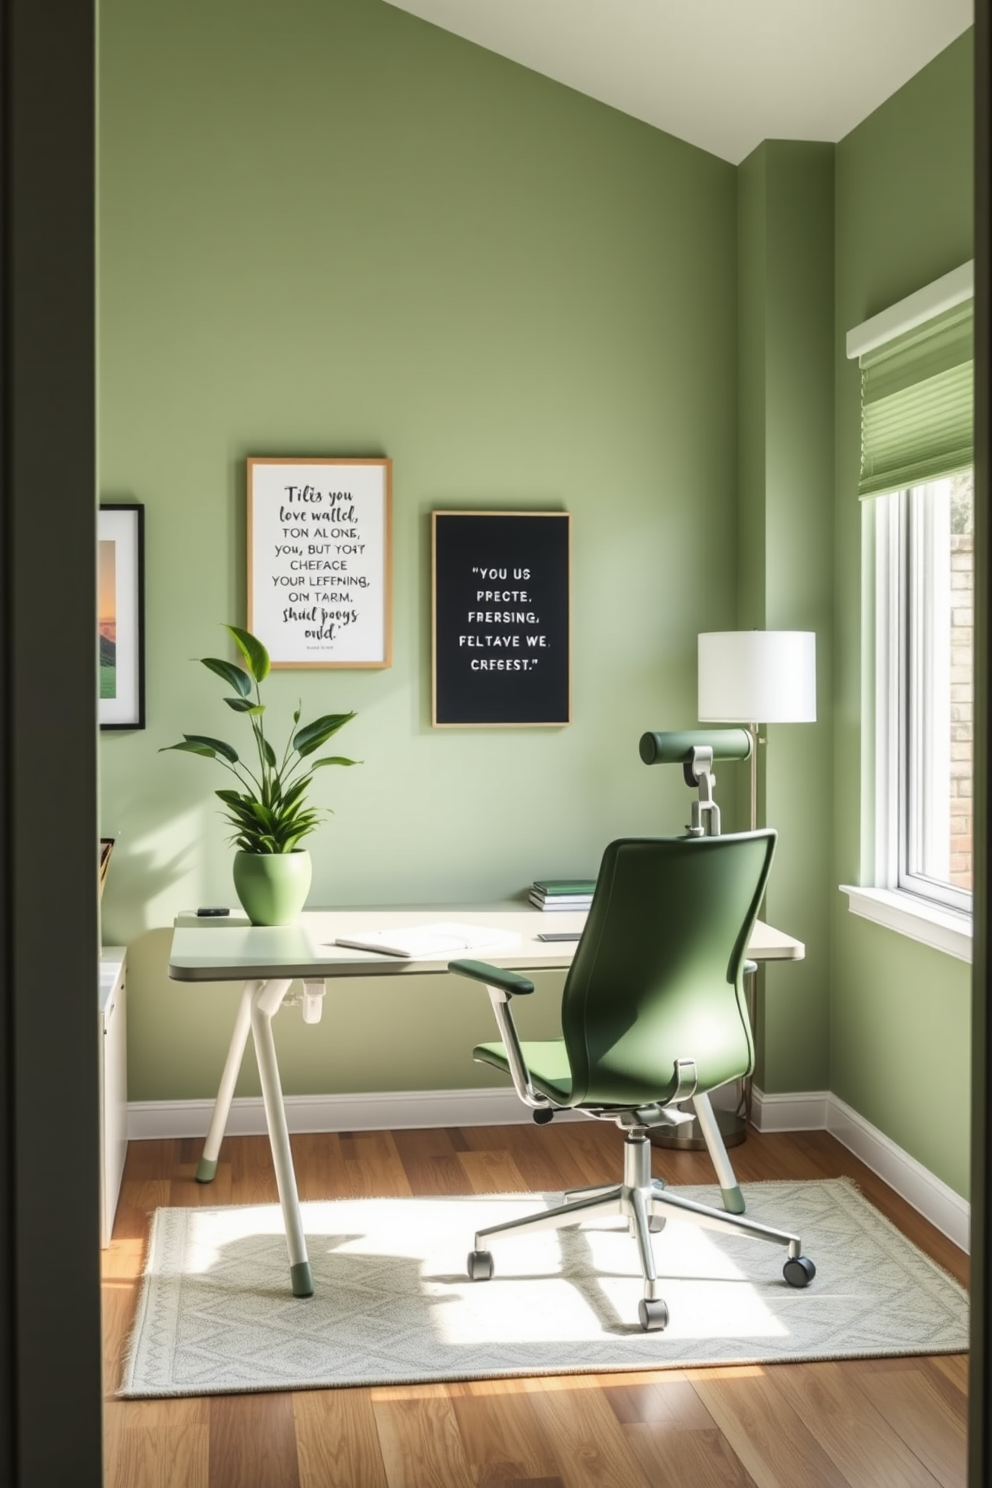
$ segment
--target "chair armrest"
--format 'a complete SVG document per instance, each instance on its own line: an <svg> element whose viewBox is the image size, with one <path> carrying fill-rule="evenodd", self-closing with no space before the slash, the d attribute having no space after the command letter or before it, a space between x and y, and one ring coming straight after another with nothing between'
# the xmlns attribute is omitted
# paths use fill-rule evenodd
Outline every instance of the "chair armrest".
<svg viewBox="0 0 992 1488"><path fill-rule="evenodd" d="M513 971L471 960L461 960L448 963L448 970L485 984L503 1043L515 1091L524 1104L538 1111L550 1108L551 1102L535 1090L523 1054L509 1004L514 995L525 995L534 992L534 983Z"/></svg>
<svg viewBox="0 0 992 1488"><path fill-rule="evenodd" d="M497 988L509 996L526 995L535 991L533 982L513 971L473 960L456 960L448 964L449 971Z"/></svg>

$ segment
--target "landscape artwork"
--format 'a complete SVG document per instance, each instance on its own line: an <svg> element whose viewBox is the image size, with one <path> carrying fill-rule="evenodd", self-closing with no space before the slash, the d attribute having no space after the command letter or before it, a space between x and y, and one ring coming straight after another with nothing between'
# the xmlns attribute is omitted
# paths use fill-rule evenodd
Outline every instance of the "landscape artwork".
<svg viewBox="0 0 992 1488"><path fill-rule="evenodd" d="M98 544L98 626L99 648L99 696L101 700L117 698L116 650L117 599L116 582L116 543L112 540L101 539Z"/></svg>
<svg viewBox="0 0 992 1488"><path fill-rule="evenodd" d="M144 728L143 610L144 570L143 561L144 507L136 503L101 505L98 518L97 573L98 704L100 729L135 729Z"/></svg>

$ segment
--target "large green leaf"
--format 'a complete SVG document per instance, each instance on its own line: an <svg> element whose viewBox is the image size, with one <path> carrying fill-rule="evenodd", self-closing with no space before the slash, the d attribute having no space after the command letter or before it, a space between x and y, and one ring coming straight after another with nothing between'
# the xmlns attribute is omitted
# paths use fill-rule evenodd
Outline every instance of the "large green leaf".
<svg viewBox="0 0 992 1488"><path fill-rule="evenodd" d="M249 698L251 691L251 679L245 671L235 664L226 660L214 658L201 658L202 664L224 680L238 692L242 698Z"/></svg>
<svg viewBox="0 0 992 1488"><path fill-rule="evenodd" d="M203 736L192 734L185 734L184 739L189 743L204 746L233 764L238 762L239 757L234 748L225 742L210 736Z"/></svg>
<svg viewBox="0 0 992 1488"><path fill-rule="evenodd" d="M356 716L354 712L344 714L324 715L306 726L295 735L292 742L294 748L301 757L306 757L320 747L341 728Z"/></svg>
<svg viewBox="0 0 992 1488"><path fill-rule="evenodd" d="M246 822L255 822L257 818L254 808L254 798L246 794L230 790L218 790L214 793L242 820Z"/></svg>
<svg viewBox="0 0 992 1488"><path fill-rule="evenodd" d="M308 765L308 769L312 771L319 767L328 765L345 766L350 766L363 763L363 761L359 761L344 757L322 757L316 760L311 760Z"/></svg>
<svg viewBox="0 0 992 1488"><path fill-rule="evenodd" d="M257 683L263 682L269 674L270 668L269 654L262 642L249 632L239 627L227 624L225 627L233 637L247 664L249 672Z"/></svg>
<svg viewBox="0 0 992 1488"><path fill-rule="evenodd" d="M299 801L311 783L311 776L308 774L301 777L290 786L280 798L280 805L283 810L287 810Z"/></svg>
<svg viewBox="0 0 992 1488"><path fill-rule="evenodd" d="M171 750L186 752L213 759L217 757L215 750L204 745L192 743L188 740L169 746L162 746L158 752L167 752Z"/></svg>

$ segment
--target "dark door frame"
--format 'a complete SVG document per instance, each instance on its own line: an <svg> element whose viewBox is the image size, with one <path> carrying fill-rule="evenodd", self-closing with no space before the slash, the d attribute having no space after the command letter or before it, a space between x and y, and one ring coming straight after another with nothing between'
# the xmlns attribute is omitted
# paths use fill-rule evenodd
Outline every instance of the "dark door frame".
<svg viewBox="0 0 992 1488"><path fill-rule="evenodd" d="M99 1488L102 1483L102 1403L99 1266L97 764L95 590L95 0L0 0L0 737L0 1482L22 1488Z"/></svg>

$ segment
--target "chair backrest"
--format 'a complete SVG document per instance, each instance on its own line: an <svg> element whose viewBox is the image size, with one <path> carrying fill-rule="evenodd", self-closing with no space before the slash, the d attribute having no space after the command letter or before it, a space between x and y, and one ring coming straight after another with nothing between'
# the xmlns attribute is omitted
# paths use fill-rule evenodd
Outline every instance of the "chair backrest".
<svg viewBox="0 0 992 1488"><path fill-rule="evenodd" d="M606 848L586 926L562 991L562 1029L573 1082L571 1104L638 1105L671 1100L676 1090L675 1060L693 1059L700 1091L705 1091L750 1072L753 1062L753 1044L743 985L743 965L749 938L764 892L777 837L773 829L714 837L616 840Z"/></svg>

